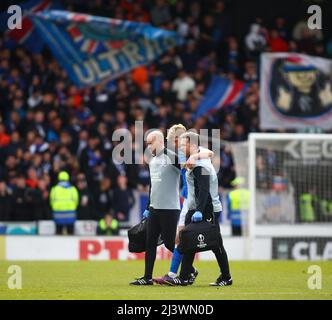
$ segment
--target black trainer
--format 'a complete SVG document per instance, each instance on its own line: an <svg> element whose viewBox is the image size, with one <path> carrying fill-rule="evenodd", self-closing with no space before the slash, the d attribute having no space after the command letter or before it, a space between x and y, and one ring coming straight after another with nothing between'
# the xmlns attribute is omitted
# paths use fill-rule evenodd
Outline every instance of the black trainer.
<svg viewBox="0 0 332 320"><path fill-rule="evenodd" d="M172 278L171 277L167 279L165 279L164 283L171 286L185 286L189 285L189 281L188 280L184 280L180 279L177 275L176 277Z"/></svg>
<svg viewBox="0 0 332 320"><path fill-rule="evenodd" d="M147 279L144 277L140 277L142 278L138 278L134 281L130 282L130 285L153 285L153 283L152 279Z"/></svg>
<svg viewBox="0 0 332 320"><path fill-rule="evenodd" d="M232 278L230 278L226 279L221 276L219 276L217 280L215 282L208 284L211 286L229 286L233 284L233 282Z"/></svg>
<svg viewBox="0 0 332 320"><path fill-rule="evenodd" d="M194 283L199 273L197 269L195 267L195 271L194 272L190 274L190 277L188 281L188 284L191 285Z"/></svg>

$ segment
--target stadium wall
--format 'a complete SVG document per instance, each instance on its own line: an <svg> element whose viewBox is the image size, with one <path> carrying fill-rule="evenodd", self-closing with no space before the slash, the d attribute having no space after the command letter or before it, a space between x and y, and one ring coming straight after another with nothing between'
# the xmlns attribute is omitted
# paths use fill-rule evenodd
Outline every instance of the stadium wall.
<svg viewBox="0 0 332 320"><path fill-rule="evenodd" d="M41 261L72 260L70 261L85 260L137 260L144 259L144 253L137 254L128 252L128 241L126 237L80 237L74 236L70 237L50 236L5 236L0 238L0 259L9 261L20 260ZM253 260L291 259L296 260L332 260L332 237L295 237L290 238L284 237L262 237L254 240L254 251ZM247 260L248 243L247 239L243 237L224 237L224 244L228 253L230 260ZM164 246L159 246L157 254L157 259L170 259L171 256L169 252ZM197 254L197 260L215 260L213 253L209 251Z"/></svg>

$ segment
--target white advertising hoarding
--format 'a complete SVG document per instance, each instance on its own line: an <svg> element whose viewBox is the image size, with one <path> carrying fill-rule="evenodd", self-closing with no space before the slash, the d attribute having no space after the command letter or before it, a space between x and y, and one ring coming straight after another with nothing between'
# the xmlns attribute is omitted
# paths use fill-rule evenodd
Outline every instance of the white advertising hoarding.
<svg viewBox="0 0 332 320"><path fill-rule="evenodd" d="M137 254L128 252L128 239L125 237L81 237L41 236L11 236L5 238L5 260L49 260L131 260L144 259L144 253ZM241 260L245 259L246 242L244 238L232 238L224 237L224 244L230 260ZM255 260L271 260L271 239L265 238L263 239L257 239L255 244L258 249ZM157 253L157 259L171 259L171 253L163 246L159 246ZM215 260L214 253L210 251L196 254L196 259L201 260Z"/></svg>

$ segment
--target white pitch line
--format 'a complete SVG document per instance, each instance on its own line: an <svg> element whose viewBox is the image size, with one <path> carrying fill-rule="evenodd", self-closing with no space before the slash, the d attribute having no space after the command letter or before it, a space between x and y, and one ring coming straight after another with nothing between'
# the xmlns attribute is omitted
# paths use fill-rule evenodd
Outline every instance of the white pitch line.
<svg viewBox="0 0 332 320"><path fill-rule="evenodd" d="M313 295L311 294L318 295L330 295L332 298L332 292L330 293L306 292L308 293L300 292L266 292L262 293L252 292L242 292L238 293L226 292L219 292L216 294L225 295L256 295L260 296L267 295ZM173 295L182 294L185 292L171 292L170 294L169 290L168 292L159 292L158 295L167 295L172 294ZM143 293L131 292L130 295L140 295ZM202 295L206 296L208 296L211 294L209 293L207 293Z"/></svg>
<svg viewBox="0 0 332 320"><path fill-rule="evenodd" d="M314 294L319 295L331 295L332 297L332 292L330 293L316 293L318 292L312 293L294 292L266 292L262 293L252 292L232 293L228 292L220 292L220 294L233 295L271 295L310 295Z"/></svg>

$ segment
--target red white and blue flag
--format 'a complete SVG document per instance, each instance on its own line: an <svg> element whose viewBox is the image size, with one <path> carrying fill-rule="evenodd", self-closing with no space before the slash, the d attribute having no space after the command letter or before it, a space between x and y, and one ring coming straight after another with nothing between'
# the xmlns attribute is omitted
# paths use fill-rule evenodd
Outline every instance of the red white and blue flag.
<svg viewBox="0 0 332 320"><path fill-rule="evenodd" d="M149 24L96 16L60 10L46 10L29 15L38 31L40 36L46 43L57 60L66 70L73 83L80 88L96 85L102 81L110 81L139 66L148 65L170 48L183 44L184 40L175 32L154 27Z"/></svg>
<svg viewBox="0 0 332 320"><path fill-rule="evenodd" d="M246 83L239 80L231 80L227 78L219 76L214 76L207 90L203 99L199 105L195 116L196 118L208 113L212 112L218 109L226 107L235 105L240 102L244 95L246 91L247 87Z"/></svg>
<svg viewBox="0 0 332 320"><path fill-rule="evenodd" d="M31 0L18 4L22 10L22 20L21 22L22 28L18 29L9 29L7 24L8 20L11 15L6 12L0 14L0 31L4 33L5 42L8 47L12 48L18 45L21 45L33 52L40 52L44 46L44 42L36 30L29 16L27 15L49 9L60 9L62 8L57 1L47 0Z"/></svg>

